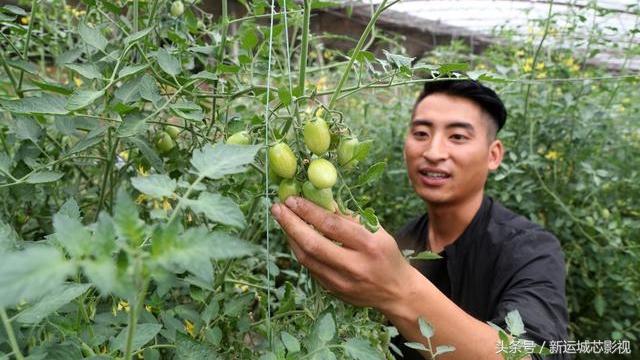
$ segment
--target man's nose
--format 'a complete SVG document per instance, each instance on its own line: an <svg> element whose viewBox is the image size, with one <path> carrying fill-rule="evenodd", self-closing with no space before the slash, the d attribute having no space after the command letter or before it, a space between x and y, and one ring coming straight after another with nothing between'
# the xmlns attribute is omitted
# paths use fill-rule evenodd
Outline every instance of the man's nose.
<svg viewBox="0 0 640 360"><path fill-rule="evenodd" d="M426 147L422 155L426 160L433 163L445 160L448 156L445 140L442 136L434 136L426 143Z"/></svg>

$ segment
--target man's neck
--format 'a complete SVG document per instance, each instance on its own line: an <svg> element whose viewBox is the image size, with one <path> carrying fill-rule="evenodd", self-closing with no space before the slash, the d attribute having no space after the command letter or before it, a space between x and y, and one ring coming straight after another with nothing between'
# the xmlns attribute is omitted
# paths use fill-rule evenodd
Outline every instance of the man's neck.
<svg viewBox="0 0 640 360"><path fill-rule="evenodd" d="M483 198L483 192L479 192L478 194L467 200L459 203L449 204L428 204L428 214L429 218L428 227L428 233L431 251L437 253L441 252L444 247L456 241L471 222L482 204Z"/></svg>

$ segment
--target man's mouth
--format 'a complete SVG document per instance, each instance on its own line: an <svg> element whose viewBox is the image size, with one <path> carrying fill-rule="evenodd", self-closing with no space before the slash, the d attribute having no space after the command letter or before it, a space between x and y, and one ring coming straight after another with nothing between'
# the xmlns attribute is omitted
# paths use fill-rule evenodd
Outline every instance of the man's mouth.
<svg viewBox="0 0 640 360"><path fill-rule="evenodd" d="M434 169L420 169L419 172L421 181L423 185L428 186L439 186L444 184L450 179L451 175L447 172Z"/></svg>
<svg viewBox="0 0 640 360"><path fill-rule="evenodd" d="M448 178L450 177L449 173L441 171L428 170L424 169L419 171L420 174L426 177L435 178Z"/></svg>

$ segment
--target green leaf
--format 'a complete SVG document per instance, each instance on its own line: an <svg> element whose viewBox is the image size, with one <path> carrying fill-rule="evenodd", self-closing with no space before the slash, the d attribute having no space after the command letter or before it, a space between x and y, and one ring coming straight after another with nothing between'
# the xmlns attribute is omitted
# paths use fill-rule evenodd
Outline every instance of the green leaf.
<svg viewBox="0 0 640 360"><path fill-rule="evenodd" d="M154 29L153 27L149 27L149 28L144 29L129 35L123 39L124 43L127 45L138 40L143 38L147 35Z"/></svg>
<svg viewBox="0 0 640 360"><path fill-rule="evenodd" d="M8 4L2 7L3 10L7 12L11 13L15 15L22 16L26 16L28 15L26 11L20 7L14 5Z"/></svg>
<svg viewBox="0 0 640 360"><path fill-rule="evenodd" d="M69 87L59 84L52 83L45 81L41 81L32 79L31 82L39 88L43 90L52 92L60 94L67 96L73 93L73 89Z"/></svg>
<svg viewBox="0 0 640 360"><path fill-rule="evenodd" d="M31 174L26 180L27 183L32 184L44 183L57 181L64 176L64 173L52 171L40 171Z"/></svg>
<svg viewBox="0 0 640 360"><path fill-rule="evenodd" d="M134 102L139 100L141 96L140 93L141 81L142 80L138 77L127 80L123 83L114 93L115 98L126 104Z"/></svg>
<svg viewBox="0 0 640 360"><path fill-rule="evenodd" d="M336 330L334 321L331 313L325 313L321 318L317 320L316 324L317 328L317 332L316 333L319 339L326 343L332 340L335 335Z"/></svg>
<svg viewBox="0 0 640 360"><path fill-rule="evenodd" d="M176 188L177 184L176 180L172 179L168 176L164 174L152 174L154 175L143 176L139 176L131 179L133 186L139 191L154 198L159 199L172 196Z"/></svg>
<svg viewBox="0 0 640 360"><path fill-rule="evenodd" d="M189 337L183 334L177 332L176 337L176 358L182 360L213 360L218 358L214 349L204 344L204 342L200 343L193 340Z"/></svg>
<svg viewBox="0 0 640 360"><path fill-rule="evenodd" d="M138 137L127 137L127 142L131 143L141 151L144 157L148 160L151 165L155 169L159 172L164 172L164 168L162 160L156 153L148 144L145 139Z"/></svg>
<svg viewBox="0 0 640 360"><path fill-rule="evenodd" d="M200 106L192 102L182 101L174 103L169 108L178 116L186 120L199 121L203 120L204 114Z"/></svg>
<svg viewBox="0 0 640 360"><path fill-rule="evenodd" d="M162 324L150 323L140 323L142 324L137 324L133 338L132 345L132 351L135 351L139 349L154 338L158 334L162 328ZM129 326L123 328L116 338L113 340L112 347L121 351L125 351L127 335Z"/></svg>
<svg viewBox="0 0 640 360"><path fill-rule="evenodd" d="M69 155L83 151L92 147L100 143L104 138L103 136L106 131L107 127L98 127L93 129L82 139L75 144L72 148L68 150L67 155Z"/></svg>
<svg viewBox="0 0 640 360"><path fill-rule="evenodd" d="M66 261L58 249L47 246L33 246L23 251L0 254L0 301L0 307L11 307L22 301L32 301L61 286L66 277L74 272L74 265Z"/></svg>
<svg viewBox="0 0 640 360"><path fill-rule="evenodd" d="M69 110L73 111L82 109L90 105L99 98L104 95L104 90L92 91L94 90L76 90L71 96L68 100L66 107Z"/></svg>
<svg viewBox="0 0 640 360"><path fill-rule="evenodd" d="M124 189L120 188L117 194L116 203L114 209L114 221L116 232L119 238L127 242L135 247L139 246L145 238L145 224L139 217L138 211L136 206Z"/></svg>
<svg viewBox="0 0 640 360"><path fill-rule="evenodd" d="M9 23L15 21L16 17L16 16L5 15L5 14L0 12L0 22L5 22Z"/></svg>
<svg viewBox="0 0 640 360"><path fill-rule="evenodd" d="M384 359L384 356L377 351L367 340L356 338L351 338L344 344L345 350L348 355L355 360L363 360L380 359Z"/></svg>
<svg viewBox="0 0 640 360"><path fill-rule="evenodd" d="M451 63L449 64L444 64L440 65L439 69L438 69L440 73L445 74L447 74L453 72L463 72L468 70L469 66L467 63Z"/></svg>
<svg viewBox="0 0 640 360"><path fill-rule="evenodd" d="M210 257L215 260L221 260L246 256L256 252L259 249L254 245L244 240L242 240L230 234L221 232L213 232L208 240L206 244L207 248L207 252Z"/></svg>
<svg viewBox="0 0 640 360"><path fill-rule="evenodd" d="M360 175L357 182L357 185L363 185L375 181L381 177L385 170L386 166L386 162L379 162L372 165L365 173Z"/></svg>
<svg viewBox="0 0 640 360"><path fill-rule="evenodd" d="M6 63L10 66L31 74L36 75L37 75L38 71L38 69L36 65L30 62L22 60L7 60Z"/></svg>
<svg viewBox="0 0 640 360"><path fill-rule="evenodd" d="M226 225L242 228L246 225L243 213L237 204L232 200L219 194L215 194L204 192L199 195L198 200L184 199L186 205L190 207L194 212L203 214L212 221Z"/></svg>
<svg viewBox="0 0 640 360"><path fill-rule="evenodd" d="M102 258L83 262L82 267L84 273L88 278L98 289L102 295L107 295L112 293L120 284L118 280L117 268L115 262L110 258Z"/></svg>
<svg viewBox="0 0 640 360"><path fill-rule="evenodd" d="M60 244L67 250L72 257L77 258L90 253L91 245L91 235L87 229L82 225L78 219L72 218L64 214L57 213L53 217L53 224L55 232L55 237Z"/></svg>
<svg viewBox="0 0 640 360"><path fill-rule="evenodd" d="M505 318L506 325L511 335L518 336L522 335L526 332L520 315L517 309L509 312Z"/></svg>
<svg viewBox="0 0 640 360"><path fill-rule="evenodd" d="M181 73L181 65L179 61L172 55L164 49L161 48L157 50L156 56L158 64L163 71L171 76L175 76Z"/></svg>
<svg viewBox="0 0 640 360"><path fill-rule="evenodd" d="M206 71L202 71L198 73L191 76L192 79L199 79L213 81L218 80L218 78L216 74Z"/></svg>
<svg viewBox="0 0 640 360"><path fill-rule="evenodd" d="M439 255L430 251L424 251L410 257L409 258L409 259L414 260L431 260L440 259L443 257Z"/></svg>
<svg viewBox="0 0 640 360"><path fill-rule="evenodd" d="M420 330L421 333L424 337L429 338L433 337L434 333L433 327L432 327L430 323L426 322L422 317L418 317L418 322Z"/></svg>
<svg viewBox="0 0 640 360"><path fill-rule="evenodd" d="M213 270L209 254L208 243L209 234L206 228L201 227L191 228L179 236L171 236L169 239L166 235L162 238L153 237L154 243L161 239L165 243L160 246L154 245L154 256L159 265L170 271L180 274L187 270L199 278L209 283L213 280Z"/></svg>
<svg viewBox="0 0 640 360"><path fill-rule="evenodd" d="M78 27L78 32L83 41L89 45L99 50L104 51L108 43L107 39L100 33L100 31L89 27L82 22Z"/></svg>
<svg viewBox="0 0 640 360"><path fill-rule="evenodd" d="M69 198L60 208L58 212L58 214L66 215L68 217L74 219L80 220L81 216L79 207L77 203L73 198Z"/></svg>
<svg viewBox="0 0 640 360"><path fill-rule="evenodd" d="M435 355L440 355L446 353L455 351L457 349L453 346L449 345L440 345L436 347L436 351Z"/></svg>
<svg viewBox="0 0 640 360"><path fill-rule="evenodd" d="M350 162L357 161L361 161L365 159L369 153L371 148L373 144L373 140L368 140L360 142L359 142L357 147L354 153L353 157L350 161Z"/></svg>
<svg viewBox="0 0 640 360"><path fill-rule="evenodd" d="M281 339L289 354L290 353L296 353L300 351L300 344L298 340L293 336L287 332L282 330L281 335Z"/></svg>
<svg viewBox="0 0 640 360"><path fill-rule="evenodd" d="M402 68L411 69L412 65L412 61L416 58L411 58L400 55L394 54L392 54L385 50L383 50L383 52L388 62L395 68Z"/></svg>
<svg viewBox="0 0 640 360"><path fill-rule="evenodd" d="M283 87L278 90L278 95L281 102L284 106L287 106L291 104L292 96L288 88L287 87Z"/></svg>
<svg viewBox="0 0 640 360"><path fill-rule="evenodd" d="M13 130L17 138L24 140L30 140L35 143L37 143L42 131L39 123L31 117L18 115L14 116L15 120Z"/></svg>
<svg viewBox="0 0 640 360"><path fill-rule="evenodd" d="M367 208L359 212L359 214L361 217L361 221L363 225L366 228L371 232L376 232L378 229L379 225L379 221L377 217L373 208Z"/></svg>
<svg viewBox="0 0 640 360"><path fill-rule="evenodd" d="M149 64L142 64L140 65L132 65L126 66L121 69L118 74L118 78L123 78L132 75L136 74L148 68Z"/></svg>
<svg viewBox="0 0 640 360"><path fill-rule="evenodd" d="M66 99L56 95L44 94L39 97L27 97L17 100L0 100L0 106L9 112L23 114L41 114L64 115L70 112L65 107L66 103Z"/></svg>
<svg viewBox="0 0 640 360"><path fill-rule="evenodd" d="M92 64L65 64L65 68L66 67L76 72L82 76L88 79L101 79L104 78L96 66Z"/></svg>
<svg viewBox="0 0 640 360"><path fill-rule="evenodd" d="M16 250L18 241L18 236L14 229L10 225L6 223L0 218L0 254Z"/></svg>
<svg viewBox="0 0 640 360"><path fill-rule="evenodd" d="M405 342L404 345L410 348L417 350L424 351L428 351L428 350L423 344L416 342Z"/></svg>
<svg viewBox="0 0 640 360"><path fill-rule="evenodd" d="M593 301L594 307L598 316L602 317L603 316L605 312L606 304L604 297L600 294L599 294L595 296Z"/></svg>
<svg viewBox="0 0 640 360"><path fill-rule="evenodd" d="M162 100L162 96L161 96L155 79L145 73L140 80L139 93L142 98L155 104Z"/></svg>
<svg viewBox="0 0 640 360"><path fill-rule="evenodd" d="M243 49L250 50L254 48L258 43L259 40L257 34L256 36L255 28L251 27L247 27L245 31L242 33L241 38L241 46Z"/></svg>
<svg viewBox="0 0 640 360"><path fill-rule="evenodd" d="M217 143L213 146L206 145L202 148L194 151L191 161L192 164L200 175L213 179L219 179L226 175L243 172L247 169L247 165L252 163L258 150L260 149L260 145L238 145Z"/></svg>
<svg viewBox="0 0 640 360"><path fill-rule="evenodd" d="M30 324L37 324L50 314L54 312L64 305L70 302L82 294L90 288L91 284L65 284L60 288L48 294L32 306L18 314L16 319L18 322Z"/></svg>
<svg viewBox="0 0 640 360"><path fill-rule="evenodd" d="M140 113L134 112L124 117L123 120L118 127L116 131L116 136L122 138L130 137L138 135L142 135L147 129L147 124L144 117Z"/></svg>

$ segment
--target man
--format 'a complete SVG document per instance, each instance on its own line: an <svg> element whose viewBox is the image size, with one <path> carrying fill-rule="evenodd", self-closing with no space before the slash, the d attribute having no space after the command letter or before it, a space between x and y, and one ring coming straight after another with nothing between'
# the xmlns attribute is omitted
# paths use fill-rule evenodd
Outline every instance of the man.
<svg viewBox="0 0 640 360"><path fill-rule="evenodd" d="M400 344L406 359L420 358L420 354L401 345L406 341L424 342L416 320L421 317L431 323L435 330L431 345L454 345L455 352L441 356L446 359L502 359L497 353L499 340L497 332L485 322L490 321L504 328L504 318L509 311L518 309L527 331L524 337L539 343L566 339L568 318L565 297L565 274L563 254L557 239L537 225L511 212L483 193L489 172L499 168L504 153L503 144L495 137L506 121L506 111L502 102L492 90L470 79L427 82L416 103L405 141L404 153L408 174L415 191L425 201L427 213L409 222L394 239L383 228L372 234L352 219L327 212L301 198L290 198L283 204L274 204L271 212L287 234L294 254L320 284L339 298L355 305L374 307L383 313L403 336L394 342ZM399 249L429 250L442 256L440 260L407 262Z"/></svg>

